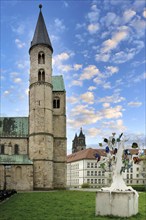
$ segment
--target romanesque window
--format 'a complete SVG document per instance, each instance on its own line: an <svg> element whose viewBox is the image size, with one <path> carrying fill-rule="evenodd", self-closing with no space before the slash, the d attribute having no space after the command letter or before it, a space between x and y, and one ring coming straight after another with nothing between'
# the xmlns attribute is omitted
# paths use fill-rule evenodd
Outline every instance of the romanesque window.
<svg viewBox="0 0 146 220"><path fill-rule="evenodd" d="M40 69L38 73L38 81L45 81L45 73L44 69Z"/></svg>
<svg viewBox="0 0 146 220"><path fill-rule="evenodd" d="M16 178L17 180L22 178L22 168L19 166L17 166L16 169Z"/></svg>
<svg viewBox="0 0 146 220"><path fill-rule="evenodd" d="M0 154L4 154L5 153L4 150L4 144L3 144L1 145L0 146Z"/></svg>
<svg viewBox="0 0 146 220"><path fill-rule="evenodd" d="M43 52L39 52L38 57L38 64L45 64L45 54Z"/></svg>
<svg viewBox="0 0 146 220"><path fill-rule="evenodd" d="M53 100L53 108L60 108L60 98L59 97L55 97Z"/></svg>
<svg viewBox="0 0 146 220"><path fill-rule="evenodd" d="M16 144L15 143L14 150L14 154L19 154L19 146Z"/></svg>

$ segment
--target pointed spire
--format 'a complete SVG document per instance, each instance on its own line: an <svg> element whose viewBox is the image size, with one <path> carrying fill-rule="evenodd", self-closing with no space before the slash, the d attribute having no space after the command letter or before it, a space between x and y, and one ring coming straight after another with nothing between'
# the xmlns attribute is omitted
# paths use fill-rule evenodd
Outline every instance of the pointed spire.
<svg viewBox="0 0 146 220"><path fill-rule="evenodd" d="M30 51L32 47L40 44L41 46L42 44L50 48L53 53L53 50L49 36L47 30L44 20L43 15L41 10L42 6L41 4L39 5L40 11L37 23L34 34L33 39L31 43L30 49Z"/></svg>
<svg viewBox="0 0 146 220"><path fill-rule="evenodd" d="M82 127L81 126L80 131L79 137L84 137L84 135L82 131Z"/></svg>

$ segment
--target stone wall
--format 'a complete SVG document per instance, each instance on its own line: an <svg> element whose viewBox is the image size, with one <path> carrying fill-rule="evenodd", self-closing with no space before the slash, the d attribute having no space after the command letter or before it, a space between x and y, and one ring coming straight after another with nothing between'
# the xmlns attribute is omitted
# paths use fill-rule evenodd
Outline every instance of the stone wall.
<svg viewBox="0 0 146 220"><path fill-rule="evenodd" d="M7 189L26 190L33 190L33 165L0 165L0 189L4 189L5 186L6 188Z"/></svg>
<svg viewBox="0 0 146 220"><path fill-rule="evenodd" d="M19 150L18 151L19 154L28 154L28 139L26 138L11 138L13 137L9 138L8 137L6 138L0 138L0 143L1 145L4 144L5 154L9 155L13 155L14 153L14 146L17 145L19 146Z"/></svg>

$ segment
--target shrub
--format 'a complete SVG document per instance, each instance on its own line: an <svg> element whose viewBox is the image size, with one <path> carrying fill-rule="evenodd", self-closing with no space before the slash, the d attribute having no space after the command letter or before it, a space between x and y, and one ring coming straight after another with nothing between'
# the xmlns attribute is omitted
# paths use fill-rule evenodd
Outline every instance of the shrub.
<svg viewBox="0 0 146 220"><path fill-rule="evenodd" d="M90 187L89 183L84 183L80 186L83 188L90 188Z"/></svg>
<svg viewBox="0 0 146 220"><path fill-rule="evenodd" d="M134 190L139 191L146 192L146 185L131 185Z"/></svg>

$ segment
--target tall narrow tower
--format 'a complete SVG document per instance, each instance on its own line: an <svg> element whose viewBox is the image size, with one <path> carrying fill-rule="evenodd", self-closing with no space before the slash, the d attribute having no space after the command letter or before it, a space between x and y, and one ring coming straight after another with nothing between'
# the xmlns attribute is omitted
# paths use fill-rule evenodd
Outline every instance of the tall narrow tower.
<svg viewBox="0 0 146 220"><path fill-rule="evenodd" d="M29 156L32 161L33 159L34 167L34 189L49 189L53 188L53 123L52 94L53 85L52 87L52 56L53 50L48 34L42 13L41 11L42 5L40 5L40 11L35 31L31 45L29 50L30 58L30 68L29 105Z"/></svg>

